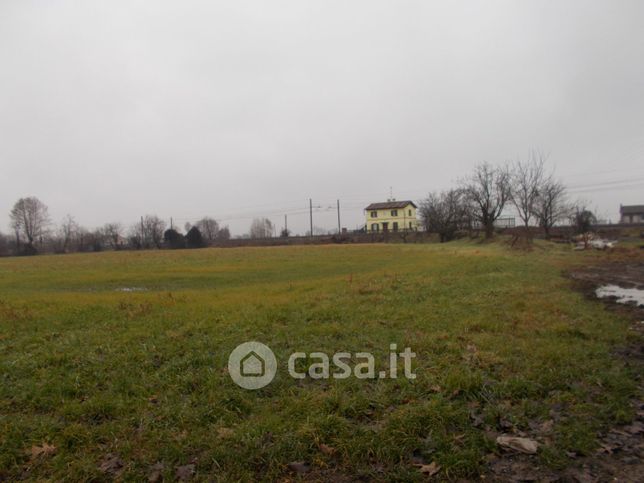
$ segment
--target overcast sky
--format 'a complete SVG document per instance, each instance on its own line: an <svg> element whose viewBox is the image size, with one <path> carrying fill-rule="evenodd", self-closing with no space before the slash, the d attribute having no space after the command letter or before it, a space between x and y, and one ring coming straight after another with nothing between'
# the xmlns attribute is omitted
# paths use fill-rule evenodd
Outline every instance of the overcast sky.
<svg viewBox="0 0 644 483"><path fill-rule="evenodd" d="M247 231L253 215L268 215L280 227L288 211L290 228L303 233L308 224L308 198L315 200L315 225L332 229L337 223L332 207L341 199L343 224L351 229L362 222L362 206L389 197L416 200L428 192L448 188L480 161L499 162L525 157L532 147L547 151L552 166L577 197L587 199L600 216L616 219L620 204L644 204L644 1L570 1L301 1L55 1L0 0L0 230L8 232L8 212L19 197L35 195L48 205L54 222L69 213L89 228L114 220L129 224L150 212L182 225L207 214L224 221L237 235Z"/></svg>

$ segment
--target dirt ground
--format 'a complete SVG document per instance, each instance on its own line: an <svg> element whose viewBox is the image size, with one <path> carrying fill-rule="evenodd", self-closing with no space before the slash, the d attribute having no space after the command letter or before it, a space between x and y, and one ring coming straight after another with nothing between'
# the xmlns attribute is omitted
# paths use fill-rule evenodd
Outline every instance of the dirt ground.
<svg viewBox="0 0 644 483"><path fill-rule="evenodd" d="M626 260L618 260L599 262L588 267L576 269L569 274L571 278L579 283L585 290L593 290L599 286L609 284L614 284L624 288L633 288L644 289L644 258L638 257L641 259L632 261ZM594 292L590 295L595 296Z"/></svg>
<svg viewBox="0 0 644 483"><path fill-rule="evenodd" d="M582 457L569 455L575 462L569 469L559 472L539 468L529 456L520 455L503 457L490 462L490 480L511 482L528 481L553 482L557 481L587 483L615 481L624 482L644 482L644 383L640 380L640 397L631 401L636 417L631 424L612 428L600 437L600 446L595 455ZM633 288L644 289L644 257L633 253L634 257L630 259L622 257L609 257L590 266L577 269L566 274L575 282L575 286L589 297L596 300L595 290L601 286L610 284L625 288ZM616 311L632 320L631 330L644 336L644 306L618 304L614 298L602 299L607 310ZM644 348L641 337L635 337L639 342L616 350L615 356L623 359L625 363L633 368L636 374L644 374Z"/></svg>

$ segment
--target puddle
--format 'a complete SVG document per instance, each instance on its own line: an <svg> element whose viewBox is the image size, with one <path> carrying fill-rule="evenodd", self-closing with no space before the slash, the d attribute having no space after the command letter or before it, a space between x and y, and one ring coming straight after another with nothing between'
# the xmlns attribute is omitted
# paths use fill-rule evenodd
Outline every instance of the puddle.
<svg viewBox="0 0 644 483"><path fill-rule="evenodd" d="M617 303L626 304L634 304L638 306L644 306L644 290L636 288L623 288L617 285L605 285L596 289L595 292L598 298L613 298Z"/></svg>
<svg viewBox="0 0 644 483"><path fill-rule="evenodd" d="M134 292L147 291L147 288L139 287L119 287L121 288L117 288L116 291L125 292Z"/></svg>

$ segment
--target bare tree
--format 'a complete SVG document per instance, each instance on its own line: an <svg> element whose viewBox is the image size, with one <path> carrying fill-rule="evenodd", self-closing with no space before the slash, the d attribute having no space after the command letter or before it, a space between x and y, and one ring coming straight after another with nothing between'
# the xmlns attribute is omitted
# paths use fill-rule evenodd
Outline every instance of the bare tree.
<svg viewBox="0 0 644 483"><path fill-rule="evenodd" d="M448 191L440 193L430 193L427 198L421 201L419 210L422 224L427 232L438 234L441 243L454 239L458 230L467 226L467 207L464 192L460 190L453 189Z"/></svg>
<svg viewBox="0 0 644 483"><path fill-rule="evenodd" d="M474 172L468 177L461 181L461 187L468 201L474 206L473 215L478 222L484 227L486 239L492 238L494 231L494 223L500 216L510 196L510 175L507 167L495 167L487 163L476 165Z"/></svg>
<svg viewBox="0 0 644 483"><path fill-rule="evenodd" d="M513 165L510 177L511 187L509 193L511 202L514 206L524 226L526 239L530 239L529 232L530 223L535 213L535 209L539 195L540 189L544 181L544 169L545 157L537 151L532 151L527 160L517 162Z"/></svg>
<svg viewBox="0 0 644 483"><path fill-rule="evenodd" d="M68 252L71 248L71 244L77 237L79 230L79 226L71 215L68 214L62 221L59 228L59 232L60 240L62 244L62 250L64 253Z"/></svg>
<svg viewBox="0 0 644 483"><path fill-rule="evenodd" d="M163 243L163 236L166 226L165 222L155 215L147 215L142 218L141 222L133 225L132 226L129 237L130 245L136 248L161 248Z"/></svg>
<svg viewBox="0 0 644 483"><path fill-rule="evenodd" d="M99 229L90 230L81 226L78 229L77 250L81 252L93 251L97 252L103 250L103 244L104 238L103 231Z"/></svg>
<svg viewBox="0 0 644 483"><path fill-rule="evenodd" d="M128 230L127 239L128 247L131 249L143 249L143 236L142 227L140 223L132 224Z"/></svg>
<svg viewBox="0 0 644 483"><path fill-rule="evenodd" d="M261 238L268 238L272 237L273 233L273 224L269 219L265 218L257 218L252 221L249 233L250 238L258 239Z"/></svg>
<svg viewBox="0 0 644 483"><path fill-rule="evenodd" d="M539 224L543 229L547 240L551 235L551 229L559 222L570 216L571 209L566 200L566 188L561 182L557 181L551 176L544 179L541 185L534 207L534 214Z"/></svg>
<svg viewBox="0 0 644 483"><path fill-rule="evenodd" d="M201 232L202 238L206 244L211 244L215 242L218 236L220 229L218 222L214 219L209 217L204 217L195 223L195 225L199 230Z"/></svg>
<svg viewBox="0 0 644 483"><path fill-rule="evenodd" d="M123 228L120 223L108 223L103 226L102 231L104 237L106 241L112 249L117 250L123 247L123 243L123 236L122 238Z"/></svg>
<svg viewBox="0 0 644 483"><path fill-rule="evenodd" d="M34 242L42 240L50 223L50 220L47 206L35 197L20 198L15 204L10 214L11 225L16 234L16 243L20 246L20 237L23 236L27 243L28 250L31 252L35 250L34 246Z"/></svg>
<svg viewBox="0 0 644 483"><path fill-rule="evenodd" d="M163 243L163 235L167 224L156 215L147 215L143 218L142 225L143 236L144 244L143 242L144 247L149 248L155 247L156 248L161 248Z"/></svg>
<svg viewBox="0 0 644 483"><path fill-rule="evenodd" d="M225 226L220 228L217 234L217 240L221 240L221 241L225 240L229 240L231 237L230 231L228 226Z"/></svg>

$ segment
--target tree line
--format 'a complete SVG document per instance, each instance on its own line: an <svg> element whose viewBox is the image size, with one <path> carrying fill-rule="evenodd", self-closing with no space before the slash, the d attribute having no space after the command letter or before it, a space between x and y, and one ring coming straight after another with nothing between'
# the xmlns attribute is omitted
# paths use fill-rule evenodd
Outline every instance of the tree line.
<svg viewBox="0 0 644 483"><path fill-rule="evenodd" d="M441 242L450 241L462 233L482 230L488 239L494 236L495 225L507 207L513 208L521 222L525 239L531 241L531 227L537 226L541 228L547 239L551 237L553 227L565 221L572 225L578 233L586 233L596 221L594 214L580 201L570 202L565 185L555 177L554 172L548 172L545 155L534 150L526 159L499 165L484 163L477 165L469 175L460 179L455 187L446 191L431 193L419 203L419 213L422 225L426 231L438 234Z"/></svg>
<svg viewBox="0 0 644 483"><path fill-rule="evenodd" d="M73 216L67 214L57 226L52 223L47 205L34 196L18 199L10 213L10 226L14 236L0 234L0 255L32 255L41 252L61 253L132 249L171 248L197 248L206 247L230 238L230 232L228 226L221 226L214 218L205 217L192 224L185 224L185 234L179 229L173 226L168 228L166 222L155 215L144 215L140 221L127 228L120 223L108 223L99 228L90 230L77 223Z"/></svg>
<svg viewBox="0 0 644 483"><path fill-rule="evenodd" d="M67 214L57 226L52 222L47 205L35 197L26 197L18 200L14 205L10 213L10 225L13 235L0 234L0 256L12 255L34 255L38 253L65 253L110 250L166 249L199 248L211 246L231 238L229 227L220 225L218 221L211 217L205 217L192 224L186 223L184 227L185 233L175 226L168 227L165 221L155 215L142 216L140 221L127 227L118 222L108 223L99 228L91 230L80 225L73 216ZM254 218L251 223L248 233L241 238L260 239L270 238L275 235L276 227L268 218ZM278 233L281 238L290 236L290 231L285 228Z"/></svg>

